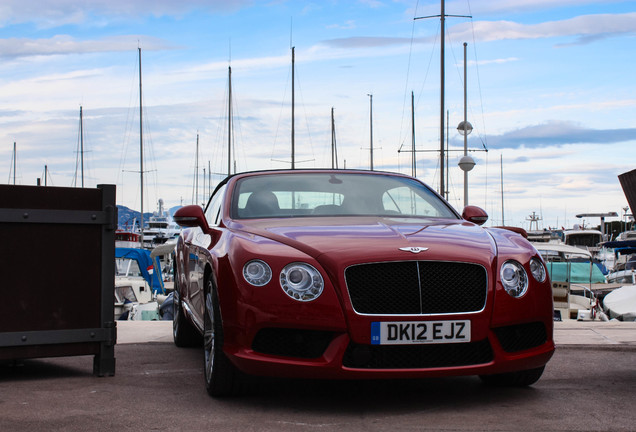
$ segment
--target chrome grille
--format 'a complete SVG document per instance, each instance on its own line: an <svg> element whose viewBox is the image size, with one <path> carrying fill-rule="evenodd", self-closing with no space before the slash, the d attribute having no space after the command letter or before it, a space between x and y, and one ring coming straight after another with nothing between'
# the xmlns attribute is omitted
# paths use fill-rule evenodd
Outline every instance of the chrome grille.
<svg viewBox="0 0 636 432"><path fill-rule="evenodd" d="M480 265L468 263L428 261L404 261L354 265L345 269L345 277L352 306L357 313L376 315L405 315L467 313L480 311L484 308L487 294L487 274L485 268Z"/></svg>

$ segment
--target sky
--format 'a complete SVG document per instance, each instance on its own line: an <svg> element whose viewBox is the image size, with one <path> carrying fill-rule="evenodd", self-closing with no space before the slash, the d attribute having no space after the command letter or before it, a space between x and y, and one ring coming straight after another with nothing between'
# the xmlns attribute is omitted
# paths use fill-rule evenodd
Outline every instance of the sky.
<svg viewBox="0 0 636 432"><path fill-rule="evenodd" d="M141 205L140 176L139 55L141 51L144 211L156 211L160 198L166 207L206 202L210 191L228 172L228 77L231 66L232 135L231 172L291 167L292 89L294 97L295 167L304 168L332 167L332 134L336 139L338 167L370 169L372 146L374 169L412 174L412 156L416 158L416 177L440 191L440 91L441 5L439 0L134 0L3 0L0 9L0 183L71 187L117 184L117 203L138 210ZM571 227L576 224L598 225L598 218L577 218L576 214L614 212L631 214L617 176L636 168L636 55L636 0L448 0L445 5L444 135L449 147L446 192L449 202L460 212L464 205L464 177L458 165L465 144L456 127L464 118L464 82L467 96L466 113L473 128L466 145L476 165L468 174L468 203L482 207L491 216L488 225L510 225L528 228ZM412 116L415 120L415 153L412 149ZM530 227L529 215L541 218ZM464 42L466 46L466 76L464 80Z"/></svg>

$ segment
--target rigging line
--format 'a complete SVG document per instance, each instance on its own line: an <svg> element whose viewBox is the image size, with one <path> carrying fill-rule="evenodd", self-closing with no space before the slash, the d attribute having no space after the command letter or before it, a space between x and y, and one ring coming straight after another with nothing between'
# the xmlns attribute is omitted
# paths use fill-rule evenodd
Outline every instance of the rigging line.
<svg viewBox="0 0 636 432"><path fill-rule="evenodd" d="M91 171L91 166L89 166L90 160L85 157L87 153L91 153L86 148L88 141L87 137L89 133L86 123L82 123L81 113L78 125L78 135L76 151L76 158L75 171L72 183L72 187L77 187L79 174L80 168L83 163L83 178L86 180L90 178L94 180L94 176L89 176L89 172ZM85 148L82 153L81 148L82 138ZM86 114L84 110L84 118L86 118ZM80 110L82 108L80 104Z"/></svg>
<svg viewBox="0 0 636 432"><path fill-rule="evenodd" d="M236 157L237 153L236 138L237 133L240 138L241 145L245 142L242 129L240 111L238 103L240 98L236 97L233 97L232 104L232 148L234 156L234 160L232 162L232 169L236 172L242 172L242 170L238 168L237 159L241 159ZM239 146L241 152L243 171L247 169L247 154L244 145ZM233 95L236 96L237 92L233 86Z"/></svg>
<svg viewBox="0 0 636 432"><path fill-rule="evenodd" d="M417 100L416 106L418 106L420 102L420 100L424 92L424 88L429 74L433 59L434 49L432 49L431 52L424 79L418 95ZM441 25L441 23L438 23L437 30L434 42L433 47L437 46L438 39L440 35Z"/></svg>
<svg viewBox="0 0 636 432"><path fill-rule="evenodd" d="M425 74L424 79L418 93L417 100L415 104L416 107L419 106L422 97L424 93L424 89L426 85L431 67L433 60L435 52L434 47L438 46L438 41L440 36L441 30L441 21L438 21L436 28L436 32L434 42L432 46L433 48L430 52L429 60L427 66ZM437 167L434 174L437 176ZM437 137L439 140L439 132ZM439 187L439 181L438 184Z"/></svg>
<svg viewBox="0 0 636 432"><path fill-rule="evenodd" d="M416 3L414 11L414 16L412 22L412 29L410 41L409 50L405 83L404 92L402 114L400 128L399 142L401 143L398 152L401 150L407 138L407 133L402 138L402 133L404 130L404 124L408 90L410 75L411 62L412 58L414 36L415 24L415 18L417 15L417 7L419 3L419 0Z"/></svg>
<svg viewBox="0 0 636 432"><path fill-rule="evenodd" d="M271 154L270 161L274 161L274 155L276 150L276 146L280 129L281 121L283 113L283 110L285 103L287 89L290 79L291 72L291 68L289 68L283 96L281 103L280 109L279 116L275 132L274 141ZM270 165L271 167L271 162Z"/></svg>
<svg viewBox="0 0 636 432"><path fill-rule="evenodd" d="M72 185L72 187L76 187L77 185L78 168L80 161L80 149L81 133L82 127L81 123L81 119L79 120L78 129L78 135L76 147L76 156L75 171L73 180Z"/></svg>
<svg viewBox="0 0 636 432"><path fill-rule="evenodd" d="M128 108L126 118L124 133L122 140L122 151L120 158L119 169L117 173L117 179L116 183L119 187L119 191L118 195L120 202L124 201L123 171L125 173L125 163L130 143L132 127L136 113L136 109L133 114L133 98L137 99L136 87L135 82L138 75L138 57L135 55L135 61L133 65L133 72L131 75L131 81ZM138 193L134 193L134 205L136 205Z"/></svg>
<svg viewBox="0 0 636 432"><path fill-rule="evenodd" d="M459 80L462 85L464 85L463 78L463 73L458 66L459 64L456 54L453 48L453 43L451 37L451 32L447 30L446 35L449 41L450 49L450 50L452 54L455 66L456 71L458 75ZM462 69L463 67L463 59L462 61Z"/></svg>
<svg viewBox="0 0 636 432"><path fill-rule="evenodd" d="M86 157L88 153L94 152L88 148L88 144L92 142L92 133L90 129L90 122L88 123L84 121L82 125L83 133L84 149L83 154L84 152L83 166L84 164L84 177L85 181L90 180L95 181L95 174L93 171L93 162L91 158ZM84 110L83 116L85 120L89 117Z"/></svg>
<svg viewBox="0 0 636 432"><path fill-rule="evenodd" d="M473 49L475 57L475 62L477 79L481 111L482 118L483 134L483 140L481 134L479 135L483 148L487 151L486 139L487 137L485 119L483 104L483 100L481 88L479 69L479 65L477 60L476 43L474 24L473 18L470 19L472 32L473 42ZM469 14L472 18L472 12L470 4L470 0L467 0L469 10Z"/></svg>
<svg viewBox="0 0 636 432"><path fill-rule="evenodd" d="M144 167L149 166L151 169L144 169L144 173L148 173L151 174L150 182L154 185L154 199L155 207L158 200L157 192L158 188L158 180L156 159L152 137L152 128L150 122L150 117L148 113L148 106L144 95L142 93L143 103L142 107L143 111L144 130L143 128L144 136L143 144L144 146ZM146 196L144 197L149 204L150 201L150 188L146 187L145 192ZM145 179L147 183L148 181L147 175Z"/></svg>
<svg viewBox="0 0 636 432"><path fill-rule="evenodd" d="M478 67L477 72L479 91L479 96L481 108L482 119L482 123L485 128L485 123L483 109L483 99L481 93L481 87L479 81ZM475 65L478 65L476 54L476 47L473 20L471 14L471 26L473 33L473 48L475 55ZM487 149L482 136L479 132L476 132L480 142L485 151L487 151ZM467 83L463 83L464 78L459 68L456 67L459 79L462 84L467 85ZM453 45L451 41L451 52L456 65L459 64L457 57L454 50L452 49ZM451 40L451 36L449 31L448 33L449 43ZM468 107L468 110L473 113L472 107ZM469 13L473 13L472 12L469 7Z"/></svg>
<svg viewBox="0 0 636 432"><path fill-rule="evenodd" d="M9 175L7 184L12 184L11 180L12 176L13 169L15 158L15 151L13 151L12 154L10 166L9 171ZM15 148L15 141L14 143L14 150Z"/></svg>
<svg viewBox="0 0 636 432"><path fill-rule="evenodd" d="M300 101L303 108L303 111L305 115L305 123L306 125L308 138L315 167L315 153L312 140L306 108L306 104L304 102L303 94L298 74L298 70L295 71L296 82L297 82L300 95ZM297 161L300 162L306 162L304 161Z"/></svg>
<svg viewBox="0 0 636 432"><path fill-rule="evenodd" d="M488 192L488 180L489 176L488 175L489 161L488 152L486 152L485 174L484 189L484 204L487 204L489 195Z"/></svg>
<svg viewBox="0 0 636 432"><path fill-rule="evenodd" d="M192 183L191 200L191 204L196 204L197 198L198 200L197 193L197 187L198 165L197 167L198 159L197 161L198 155L199 133L197 129L196 140L196 145L194 154L193 173Z"/></svg>
<svg viewBox="0 0 636 432"><path fill-rule="evenodd" d="M212 159L215 161L214 172L221 173L225 171L226 152L227 146L224 144L227 136L226 133L229 133L227 126L227 109L229 102L229 90L227 84L224 86L223 103L220 108L221 109L221 113L218 118L216 137L214 141L215 145L212 146Z"/></svg>
<svg viewBox="0 0 636 432"><path fill-rule="evenodd" d="M55 184L53 182L51 171L45 166L42 177L44 180L44 184L50 186L55 186ZM48 178L48 182L47 180Z"/></svg>
<svg viewBox="0 0 636 432"><path fill-rule="evenodd" d="M248 166L247 161L247 154L244 143L246 142L243 133L242 124L241 126L240 117L241 119L238 103L237 103L239 98L235 98L237 99L233 103L233 112L236 111L236 115L232 117L234 119L232 123L233 129L232 135L233 139L232 143L234 149L234 153L236 156L236 141L235 137L238 135L240 139L241 146L239 146L242 158L242 167L240 170L235 161L235 165L234 168L236 172L246 171ZM235 134L234 128L238 129L238 133Z"/></svg>

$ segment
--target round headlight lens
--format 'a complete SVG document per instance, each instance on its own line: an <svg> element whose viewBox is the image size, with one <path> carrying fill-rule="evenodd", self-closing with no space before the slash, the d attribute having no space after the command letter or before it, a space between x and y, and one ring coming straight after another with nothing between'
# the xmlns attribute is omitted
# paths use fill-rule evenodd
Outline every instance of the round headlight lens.
<svg viewBox="0 0 636 432"><path fill-rule="evenodd" d="M272 273L271 269L268 264L263 261L259 260L254 260L247 262L244 266L243 271L243 275L246 281L251 284L255 286L262 286L266 284L270 281L272 277Z"/></svg>
<svg viewBox="0 0 636 432"><path fill-rule="evenodd" d="M299 301L310 301L314 300L320 296L324 287L324 281L319 271L309 264L295 262L284 267L280 274L280 284L284 292L290 297Z"/></svg>
<svg viewBox="0 0 636 432"><path fill-rule="evenodd" d="M544 282L546 278L546 272L545 268L540 260L536 258L532 258L530 262L530 269L533 276L536 281L540 283Z"/></svg>
<svg viewBox="0 0 636 432"><path fill-rule="evenodd" d="M502 284L507 293L514 298L518 298L522 296L526 293L528 286L528 277L526 272L522 265L515 261L507 261L502 265L500 275Z"/></svg>

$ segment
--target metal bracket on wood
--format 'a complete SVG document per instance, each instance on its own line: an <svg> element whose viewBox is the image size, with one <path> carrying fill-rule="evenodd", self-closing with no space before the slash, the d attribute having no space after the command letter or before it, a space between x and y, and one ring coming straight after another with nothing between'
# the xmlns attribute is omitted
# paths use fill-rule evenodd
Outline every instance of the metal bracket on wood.
<svg viewBox="0 0 636 432"><path fill-rule="evenodd" d="M37 345L65 344L69 343L102 342L108 345L114 345L116 341L116 332L114 328L94 328L88 329L84 328L82 329L50 330L46 331L12 332L0 333L0 347L7 347Z"/></svg>
<svg viewBox="0 0 636 432"><path fill-rule="evenodd" d="M112 207L109 211L92 211L70 210L34 209L8 209L6 208L0 209L0 223L36 223L59 224L93 224L113 226L114 214Z"/></svg>

